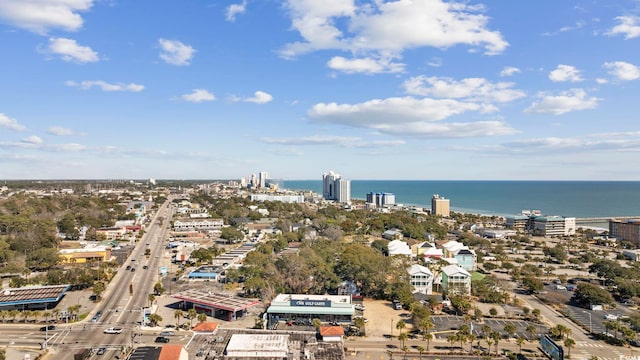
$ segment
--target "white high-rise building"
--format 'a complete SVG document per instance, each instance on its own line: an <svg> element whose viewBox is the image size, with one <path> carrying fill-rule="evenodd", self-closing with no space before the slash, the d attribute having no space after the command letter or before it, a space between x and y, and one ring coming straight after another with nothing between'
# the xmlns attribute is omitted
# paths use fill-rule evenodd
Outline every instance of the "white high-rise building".
<svg viewBox="0 0 640 360"><path fill-rule="evenodd" d="M350 180L342 179L341 175L337 174L332 171L328 173L323 173L323 198L327 200L334 200L343 203L350 203Z"/></svg>
<svg viewBox="0 0 640 360"><path fill-rule="evenodd" d="M258 177L258 187L261 188L265 188L268 177L268 173L266 172L259 172Z"/></svg>

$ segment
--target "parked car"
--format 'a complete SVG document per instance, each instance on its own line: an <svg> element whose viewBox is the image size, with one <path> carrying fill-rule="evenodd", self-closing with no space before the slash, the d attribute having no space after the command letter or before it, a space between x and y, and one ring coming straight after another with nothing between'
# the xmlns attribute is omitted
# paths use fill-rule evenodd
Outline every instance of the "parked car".
<svg viewBox="0 0 640 360"><path fill-rule="evenodd" d="M158 337L156 337L155 342L158 343L169 343L170 341L170 339L166 337L160 336Z"/></svg>
<svg viewBox="0 0 640 360"><path fill-rule="evenodd" d="M607 320L618 320L618 315L612 314L607 314L603 317Z"/></svg>
<svg viewBox="0 0 640 360"><path fill-rule="evenodd" d="M204 356L204 348L200 348L196 354L196 357L199 357Z"/></svg>
<svg viewBox="0 0 640 360"><path fill-rule="evenodd" d="M121 328L114 327L110 327L104 330L105 335L106 334L118 334L122 333L123 329Z"/></svg>
<svg viewBox="0 0 640 360"><path fill-rule="evenodd" d="M105 354L107 349L105 347L101 347L97 350L96 354L98 355L102 355Z"/></svg>
<svg viewBox="0 0 640 360"><path fill-rule="evenodd" d="M158 335L161 336L165 336L163 337L169 336L173 336L174 334L174 332L172 331L163 331Z"/></svg>
<svg viewBox="0 0 640 360"><path fill-rule="evenodd" d="M556 285L556 290L567 290L567 288L563 285Z"/></svg>
<svg viewBox="0 0 640 360"><path fill-rule="evenodd" d="M365 309L365 307L363 305L359 304L354 304L354 309L364 311Z"/></svg>

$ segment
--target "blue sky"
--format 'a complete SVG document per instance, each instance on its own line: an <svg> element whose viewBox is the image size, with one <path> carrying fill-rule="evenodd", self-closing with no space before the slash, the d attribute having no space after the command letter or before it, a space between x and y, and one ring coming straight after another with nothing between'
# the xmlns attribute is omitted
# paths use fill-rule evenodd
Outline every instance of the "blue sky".
<svg viewBox="0 0 640 360"><path fill-rule="evenodd" d="M111 179L115 178L234 179L267 170L271 177L287 179L320 179L322 173L331 169L350 179L640 180L640 171L640 0L539 1L343 0L0 0L0 179Z"/></svg>

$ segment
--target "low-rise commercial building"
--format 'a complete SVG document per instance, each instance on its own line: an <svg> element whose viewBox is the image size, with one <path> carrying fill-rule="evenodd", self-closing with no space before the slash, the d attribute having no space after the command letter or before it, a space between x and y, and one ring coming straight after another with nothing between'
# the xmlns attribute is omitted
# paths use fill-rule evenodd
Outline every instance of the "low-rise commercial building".
<svg viewBox="0 0 640 360"><path fill-rule="evenodd" d="M265 325L272 327L283 321L300 320L304 319L309 321L316 318L324 322L332 321L350 323L355 312L355 308L350 295L320 295L298 294L278 294L272 301L266 312L267 320Z"/></svg>
<svg viewBox="0 0 640 360"><path fill-rule="evenodd" d="M222 219L199 219L197 220L178 220L174 221L174 230L178 232L189 231L198 231L219 230L223 227L224 223Z"/></svg>

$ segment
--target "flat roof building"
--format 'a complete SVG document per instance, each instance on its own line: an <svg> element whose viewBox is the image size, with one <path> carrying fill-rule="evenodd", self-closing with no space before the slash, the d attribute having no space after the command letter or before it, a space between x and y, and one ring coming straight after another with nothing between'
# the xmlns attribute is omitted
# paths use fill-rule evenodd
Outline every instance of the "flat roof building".
<svg viewBox="0 0 640 360"><path fill-rule="evenodd" d="M310 319L317 318L324 322L334 321L351 323L355 310L351 295L320 295L298 294L279 294L272 300L271 304L267 310L268 319L268 324L264 324L271 326L281 321L286 321L294 319Z"/></svg>
<svg viewBox="0 0 640 360"><path fill-rule="evenodd" d="M431 211L432 215L436 215L446 217L450 217L450 200L439 196L438 194L434 194L432 198L432 207Z"/></svg>

